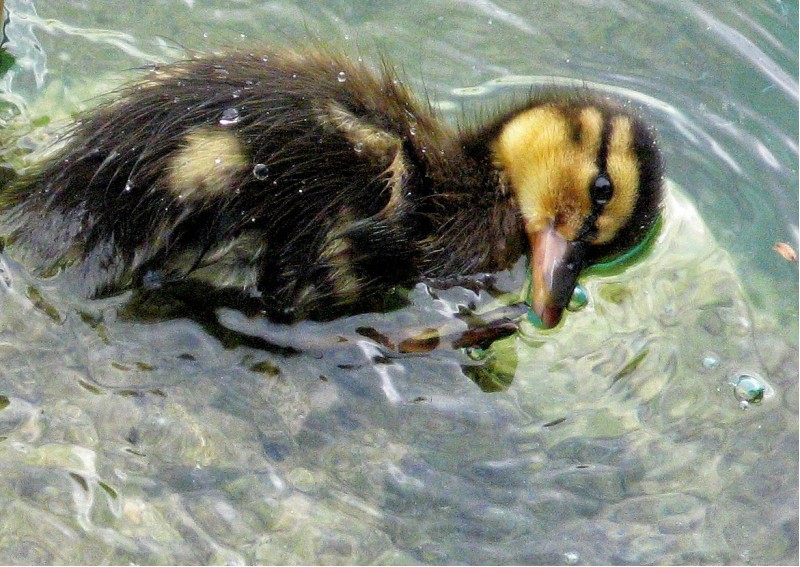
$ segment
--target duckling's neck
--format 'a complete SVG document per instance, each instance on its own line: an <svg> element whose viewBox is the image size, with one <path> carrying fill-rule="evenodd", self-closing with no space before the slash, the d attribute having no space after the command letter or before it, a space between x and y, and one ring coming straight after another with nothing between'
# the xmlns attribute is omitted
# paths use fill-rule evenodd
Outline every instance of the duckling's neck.
<svg viewBox="0 0 800 567"><path fill-rule="evenodd" d="M524 235L522 223L514 197L505 183L503 174L495 164L492 152L481 133L453 138L451 144L441 152L435 163L431 165L428 176L431 183L431 203L426 209L430 230L429 236L422 242L423 256L422 272L425 276L437 278L455 274L465 275L498 271L510 267L524 252Z"/></svg>

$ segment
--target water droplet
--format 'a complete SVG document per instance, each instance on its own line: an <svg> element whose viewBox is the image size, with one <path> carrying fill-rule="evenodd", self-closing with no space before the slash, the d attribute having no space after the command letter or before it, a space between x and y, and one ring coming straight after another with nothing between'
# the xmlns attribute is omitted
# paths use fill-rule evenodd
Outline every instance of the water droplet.
<svg viewBox="0 0 800 567"><path fill-rule="evenodd" d="M748 403L759 403L763 400L766 387L757 374L753 373L742 373L734 377L732 384L734 388L734 394L737 400Z"/></svg>
<svg viewBox="0 0 800 567"><path fill-rule="evenodd" d="M362 152L364 148L364 144L362 142L358 142L354 144L354 150L356 153L360 153Z"/></svg>
<svg viewBox="0 0 800 567"><path fill-rule="evenodd" d="M254 166L253 170L253 174L255 178L259 180L265 180L268 176L268 166L264 164L259 163Z"/></svg>
<svg viewBox="0 0 800 567"><path fill-rule="evenodd" d="M340 71L337 75L337 78L338 82L342 83L346 81L347 79L346 74L344 71Z"/></svg>
<svg viewBox="0 0 800 567"><path fill-rule="evenodd" d="M409 129L409 132L411 136L415 136L417 135L417 131L415 126L411 126Z"/></svg>
<svg viewBox="0 0 800 567"><path fill-rule="evenodd" d="M223 110L221 117L218 124L225 126L236 124L240 121L240 116L238 110L232 107Z"/></svg>
<svg viewBox="0 0 800 567"><path fill-rule="evenodd" d="M575 288L567 308L570 311L575 312L585 308L589 300L588 293L585 287L579 284Z"/></svg>
<svg viewBox="0 0 800 567"><path fill-rule="evenodd" d="M134 186L134 184L130 181L132 180L128 180L125 185L124 190L125 193L129 193L133 190Z"/></svg>

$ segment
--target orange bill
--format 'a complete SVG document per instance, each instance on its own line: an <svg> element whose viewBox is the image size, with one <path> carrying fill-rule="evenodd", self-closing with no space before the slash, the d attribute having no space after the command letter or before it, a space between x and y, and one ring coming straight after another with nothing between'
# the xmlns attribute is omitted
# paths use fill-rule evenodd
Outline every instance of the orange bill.
<svg viewBox="0 0 800 567"><path fill-rule="evenodd" d="M529 235L532 250L530 263L532 280L530 290L529 302L544 328L551 328L557 325L561 318L563 311L569 303L576 285L577 278L584 264L585 252L585 244L568 241L564 238L550 225Z"/></svg>

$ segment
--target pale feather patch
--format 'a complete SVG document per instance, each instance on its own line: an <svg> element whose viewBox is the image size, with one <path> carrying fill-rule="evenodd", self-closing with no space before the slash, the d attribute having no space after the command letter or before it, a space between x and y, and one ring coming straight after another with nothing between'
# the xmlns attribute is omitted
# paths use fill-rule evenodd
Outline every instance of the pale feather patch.
<svg viewBox="0 0 800 567"><path fill-rule="evenodd" d="M377 158L384 162L388 162L401 148L401 141L399 137L364 121L336 102L330 102L327 107L326 112L317 112L320 122L324 125L329 125L340 131L353 146L354 152L359 153L365 153L370 156Z"/></svg>
<svg viewBox="0 0 800 567"><path fill-rule="evenodd" d="M606 168L614 187L614 193L610 202L604 207L603 213L597 221L598 233L594 243L600 244L609 242L630 217L635 207L639 186L639 172L640 166L633 145L634 141L632 121L628 116L616 116L611 120L610 125L611 130L606 163Z"/></svg>
<svg viewBox="0 0 800 567"><path fill-rule="evenodd" d="M248 160L241 143L233 132L208 127L198 129L187 134L184 138L181 146L170 159L167 169L168 187L178 199L197 200L204 200L229 194L246 173Z"/></svg>
<svg viewBox="0 0 800 567"><path fill-rule="evenodd" d="M156 88L162 86L164 82L178 78L185 75L185 70L178 65L157 66L157 65L141 80L136 83L135 90L139 91L150 88Z"/></svg>
<svg viewBox="0 0 800 567"><path fill-rule="evenodd" d="M390 193L389 200L382 212L383 216L391 217L401 206L404 201L404 193L409 169L403 156L402 143L400 137L366 122L343 107L338 103L332 100L327 106L326 110L317 112L318 119L323 126L333 127L344 135L347 140L352 144L354 152L379 164L385 164L383 175L386 181L386 186Z"/></svg>
<svg viewBox="0 0 800 567"><path fill-rule="evenodd" d="M390 192L390 197L388 202L382 211L382 214L387 217L394 216L401 207L405 199L404 195L408 173L408 168L403 157L402 152L398 151L391 163L384 173L386 180L386 185Z"/></svg>
<svg viewBox="0 0 800 567"><path fill-rule="evenodd" d="M356 300L362 288L361 283L352 266L352 259L351 244L348 237L336 236L352 222L352 215L344 210L339 220L331 230L320 255L320 262L327 266L329 271L328 278L333 289L334 294L343 304Z"/></svg>
<svg viewBox="0 0 800 567"><path fill-rule="evenodd" d="M197 279L221 286L239 287L245 289L253 289L257 286L258 276L258 268L263 256L268 250L268 243L264 240L263 235L250 231L246 231L236 237L221 243L204 256L199 264L195 266L197 259L196 252L192 259L193 264L189 267L195 270L190 274L193 279Z"/></svg>
<svg viewBox="0 0 800 567"><path fill-rule="evenodd" d="M581 110L579 114L579 120L581 128L581 149L585 152L595 155L599 153L602 140L603 124L603 116L599 109L592 107L588 107Z"/></svg>

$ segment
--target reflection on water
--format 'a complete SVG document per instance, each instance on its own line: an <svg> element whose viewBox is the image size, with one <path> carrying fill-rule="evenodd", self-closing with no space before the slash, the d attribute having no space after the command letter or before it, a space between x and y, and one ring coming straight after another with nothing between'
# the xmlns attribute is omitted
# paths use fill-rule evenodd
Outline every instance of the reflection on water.
<svg viewBox="0 0 800 567"><path fill-rule="evenodd" d="M597 3L597 14L524 2L461 2L442 13L438 3L421 2L414 14L369 3L236 3L173 3L159 12L142 2L119 16L82 2L57 5L10 0L9 47L18 64L3 77L1 119L22 138L3 153L12 164L53 137L58 120L127 77L123 69L175 56L177 42L199 50L211 44L202 34L212 32L234 46L256 37L280 38L310 22L323 38L371 37L380 30L394 56L408 65L424 44L428 85L445 112L531 85L530 75L567 76L606 86L642 105L658 121L671 174L691 196L672 186L663 227L651 252L625 271L584 277L587 303L549 332L522 321L519 332L483 348L453 348L469 322L454 315L468 311L506 315L525 279L524 264L497 276L490 290L434 289L421 284L408 292L408 306L386 313L285 327L271 324L241 306L200 311L192 299L142 302L128 295L101 301L79 301L50 280L35 280L12 257L0 256L0 562L17 563L764 563L797 563L797 267L771 251L776 240L796 243L796 49L796 22L785 2L749 2L713 13L690 2ZM648 26L674 9L687 21L679 32ZM741 84L721 85L733 58Z"/></svg>

